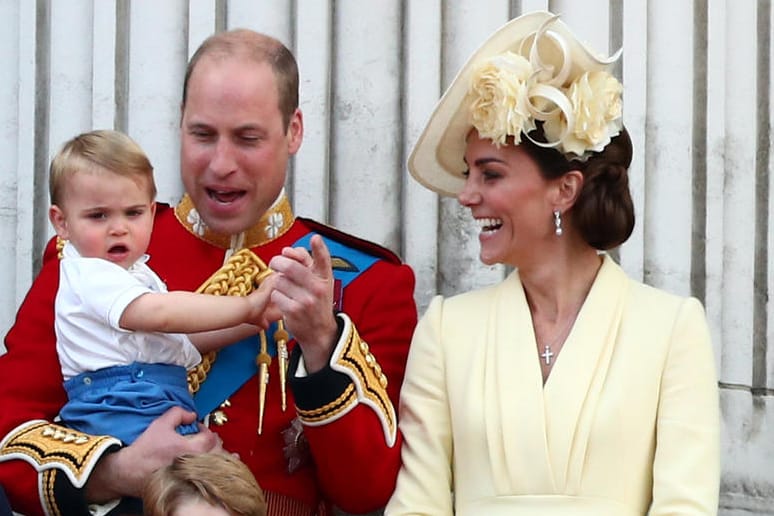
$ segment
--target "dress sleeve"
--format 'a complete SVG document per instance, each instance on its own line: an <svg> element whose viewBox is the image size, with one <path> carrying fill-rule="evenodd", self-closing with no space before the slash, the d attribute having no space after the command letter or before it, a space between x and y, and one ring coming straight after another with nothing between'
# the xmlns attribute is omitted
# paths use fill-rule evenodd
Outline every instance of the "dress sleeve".
<svg viewBox="0 0 774 516"><path fill-rule="evenodd" d="M56 352L53 322L54 300L58 284L58 260L53 242L48 245L42 269L18 311L16 321L4 340L8 352L0 357L0 479L14 510L28 515L49 514L88 515L88 510L82 488L92 468L103 454L118 447L120 442L112 438L87 436L50 423L66 400L59 363Z"/></svg>
<svg viewBox="0 0 774 516"><path fill-rule="evenodd" d="M399 474L395 491L386 508L385 516L410 515L453 515L452 491L452 433L442 340L443 298L436 297L419 323L412 341L400 402L400 427L404 440L402 455L403 464Z"/></svg>
<svg viewBox="0 0 774 516"><path fill-rule="evenodd" d="M384 506L392 492L400 465L401 436L397 427L396 408L410 341L416 323L417 313L413 297L414 275L409 266L379 261L346 287L340 317L342 332L328 366L315 374L300 378L291 373L290 378L297 409L317 470L318 481L327 499L346 512L357 513L369 512Z"/></svg>
<svg viewBox="0 0 774 516"><path fill-rule="evenodd" d="M653 469L653 501L649 514L653 516L678 514L685 515L717 515L720 475L719 398L714 357L709 331L703 309L698 300L691 298L683 304L676 320L671 343L661 381L657 423L657 443Z"/></svg>

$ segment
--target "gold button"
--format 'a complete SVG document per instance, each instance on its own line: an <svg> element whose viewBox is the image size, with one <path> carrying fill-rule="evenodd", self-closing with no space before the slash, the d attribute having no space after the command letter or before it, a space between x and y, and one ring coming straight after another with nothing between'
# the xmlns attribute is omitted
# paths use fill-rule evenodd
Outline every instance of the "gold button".
<svg viewBox="0 0 774 516"><path fill-rule="evenodd" d="M212 413L211 419L214 424L218 426L223 426L228 420L228 416L222 411L219 410Z"/></svg>

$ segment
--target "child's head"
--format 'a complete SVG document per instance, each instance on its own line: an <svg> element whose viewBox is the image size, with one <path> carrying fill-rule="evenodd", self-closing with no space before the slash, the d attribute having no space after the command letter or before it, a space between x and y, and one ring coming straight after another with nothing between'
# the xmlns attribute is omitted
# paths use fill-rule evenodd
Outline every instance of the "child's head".
<svg viewBox="0 0 774 516"><path fill-rule="evenodd" d="M228 516L266 516L266 505L263 493L251 472L246 465L232 455L223 453L207 453L195 455L184 455L176 459L172 464L156 471L148 480L143 495L144 515L149 516L177 516L201 514Z"/></svg>
<svg viewBox="0 0 774 516"><path fill-rule="evenodd" d="M82 256L104 258L127 268L145 253L150 237L155 209L156 188L153 177L153 167L144 152L131 138L120 132L108 130L98 130L79 135L65 143L51 162L49 184L51 206L49 217L59 237L71 242Z"/></svg>

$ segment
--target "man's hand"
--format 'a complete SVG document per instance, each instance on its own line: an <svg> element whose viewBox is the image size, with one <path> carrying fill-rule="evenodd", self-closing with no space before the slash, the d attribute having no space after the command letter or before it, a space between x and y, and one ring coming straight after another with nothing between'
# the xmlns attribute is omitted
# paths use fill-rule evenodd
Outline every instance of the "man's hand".
<svg viewBox="0 0 774 516"><path fill-rule="evenodd" d="M276 307L282 312L288 330L295 338L303 354L305 367L309 373L317 372L324 367L329 359L337 332L337 325L333 310L333 279L330 254L320 235L314 235L311 240L312 256L303 248L284 248L281 254L272 258L269 265L278 275L271 298Z"/></svg>
<svg viewBox="0 0 774 516"><path fill-rule="evenodd" d="M199 433L182 437L175 429L182 424L190 424L196 420L196 414L174 406L153 422L138 438L133 444L103 458L97 464L86 485L86 498L91 503L103 503L127 496L140 497L146 480L153 471L169 464L177 457L187 453L194 454L222 450L220 438L200 423Z"/></svg>

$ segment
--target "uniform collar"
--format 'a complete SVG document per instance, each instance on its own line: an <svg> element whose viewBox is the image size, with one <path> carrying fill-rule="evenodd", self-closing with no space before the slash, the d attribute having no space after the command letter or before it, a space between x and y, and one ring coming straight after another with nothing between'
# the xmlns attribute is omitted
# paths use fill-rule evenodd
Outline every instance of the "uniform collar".
<svg viewBox="0 0 774 516"><path fill-rule="evenodd" d="M283 189L275 202L261 217L255 225L238 235L230 235L210 230L200 216L188 194L186 193L175 208L175 215L179 222L194 236L215 246L225 249L251 248L271 242L286 233L291 227L295 219L290 203Z"/></svg>

